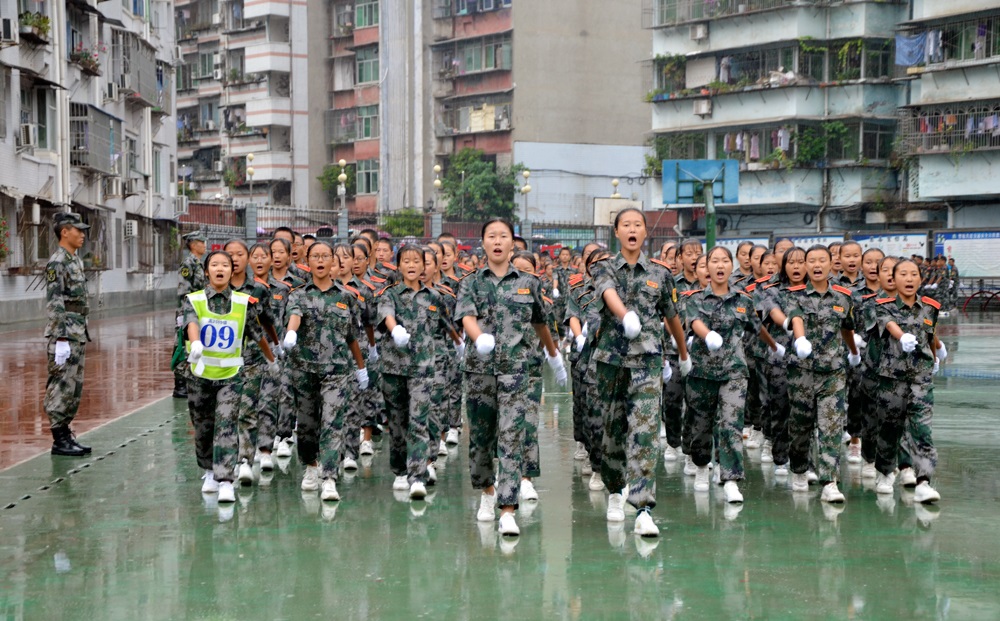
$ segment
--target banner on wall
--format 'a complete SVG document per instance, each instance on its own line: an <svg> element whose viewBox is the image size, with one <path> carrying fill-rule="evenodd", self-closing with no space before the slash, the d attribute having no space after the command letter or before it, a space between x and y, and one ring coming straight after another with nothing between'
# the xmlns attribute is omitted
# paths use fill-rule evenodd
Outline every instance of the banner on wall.
<svg viewBox="0 0 1000 621"><path fill-rule="evenodd" d="M940 232L934 234L934 255L940 254L954 259L959 272L962 277L1000 277L1000 230L986 231Z"/></svg>
<svg viewBox="0 0 1000 621"><path fill-rule="evenodd" d="M828 246L835 242L844 242L844 235L823 235L801 236L796 235L787 237L797 246L807 250L810 247L818 244ZM775 240L783 238L783 236L777 236Z"/></svg>
<svg viewBox="0 0 1000 621"><path fill-rule="evenodd" d="M853 235L853 240L859 243L863 251L873 248L878 248L887 256L898 256L909 257L915 254L926 257L928 253L928 237L926 233L881 233L870 235Z"/></svg>
<svg viewBox="0 0 1000 621"><path fill-rule="evenodd" d="M736 256L737 248L741 242L747 241L757 245L768 247L770 246L770 241L768 237L741 237L737 238L732 238L716 239L716 245L725 247L730 250L734 257ZM704 247L706 242L704 238L699 239Z"/></svg>

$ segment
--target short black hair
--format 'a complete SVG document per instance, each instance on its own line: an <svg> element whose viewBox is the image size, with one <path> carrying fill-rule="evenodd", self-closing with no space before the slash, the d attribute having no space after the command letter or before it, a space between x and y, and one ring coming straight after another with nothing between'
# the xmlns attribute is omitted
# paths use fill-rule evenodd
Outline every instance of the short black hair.
<svg viewBox="0 0 1000 621"><path fill-rule="evenodd" d="M306 234L302 235L303 240L310 239L315 241L317 238L315 235L311 234Z"/></svg>
<svg viewBox="0 0 1000 621"><path fill-rule="evenodd" d="M275 229L272 234L272 237L276 236L280 232L284 232L290 234L293 238L298 234L294 230L289 227L285 226L280 226Z"/></svg>

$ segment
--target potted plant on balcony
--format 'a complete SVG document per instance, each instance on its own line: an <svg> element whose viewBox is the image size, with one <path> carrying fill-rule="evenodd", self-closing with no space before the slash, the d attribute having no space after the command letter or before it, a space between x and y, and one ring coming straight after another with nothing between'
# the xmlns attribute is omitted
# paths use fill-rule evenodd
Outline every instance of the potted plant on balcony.
<svg viewBox="0 0 1000 621"><path fill-rule="evenodd" d="M10 253L9 238L10 238L9 225L5 218L0 218L0 269L6 266L7 259Z"/></svg>
<svg viewBox="0 0 1000 621"><path fill-rule="evenodd" d="M70 55L71 62L77 64L85 74L96 76L101 75L100 68L100 53L106 53L107 49L102 42L98 42L90 48L84 48L83 44L78 44L76 48Z"/></svg>
<svg viewBox="0 0 1000 621"><path fill-rule="evenodd" d="M19 19L20 29L20 33L44 42L48 42L48 36L51 26L50 18L38 12L26 12L20 14Z"/></svg>

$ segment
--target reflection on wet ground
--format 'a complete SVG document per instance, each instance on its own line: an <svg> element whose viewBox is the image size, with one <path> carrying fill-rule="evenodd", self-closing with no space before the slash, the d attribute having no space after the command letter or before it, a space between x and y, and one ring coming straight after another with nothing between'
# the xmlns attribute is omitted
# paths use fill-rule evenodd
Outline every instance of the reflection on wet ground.
<svg viewBox="0 0 1000 621"><path fill-rule="evenodd" d="M430 501L416 504L394 498L385 445L356 475L341 482L342 503L328 504L298 490L301 469L295 458L255 486L239 490L232 517L221 512L212 497L202 497L184 404L163 400L86 435L96 452L86 461L42 456L0 474L0 516L0 619L411 619L419 617L449 619L718 619L723 618L1000 619L1000 540L995 533L1000 474L995 454L1000 438L996 382L982 377L1000 372L1000 328L989 318L951 320L945 340L954 358L938 381L934 433L941 457L935 484L944 497L938 508L915 505L908 490L881 502L851 468L842 470L847 503L836 509L819 502L817 489L799 499L760 466L758 454L752 451L743 508L726 506L717 490L697 495L677 464L659 465L656 517L663 534L657 542L634 538L630 517L624 528L609 527L604 518L605 494L589 492L574 460L569 395L546 393L542 416L543 476L537 480L541 502L518 513L523 536L514 542L499 539L494 526L475 523L476 494L469 485L466 438L448 457Z"/></svg>

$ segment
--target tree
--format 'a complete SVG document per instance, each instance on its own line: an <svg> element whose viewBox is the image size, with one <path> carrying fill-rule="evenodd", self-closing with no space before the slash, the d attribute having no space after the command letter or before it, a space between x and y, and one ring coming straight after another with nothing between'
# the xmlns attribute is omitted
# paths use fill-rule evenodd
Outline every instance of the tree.
<svg viewBox="0 0 1000 621"><path fill-rule="evenodd" d="M390 213L386 217L384 225L384 230L394 238L417 237L422 237L424 233L424 215L414 208L404 208Z"/></svg>
<svg viewBox="0 0 1000 621"><path fill-rule="evenodd" d="M339 182L338 178L341 172L341 167L337 164L329 164L324 167L322 174L317 178L321 183L321 187L327 194L331 204L336 205L339 198L337 191L339 186ZM349 164L343 168L348 178L345 183L346 189L346 198L353 198L356 191L356 181L355 166Z"/></svg>
<svg viewBox="0 0 1000 621"><path fill-rule="evenodd" d="M495 217L501 217L517 222L519 188L518 179L525 166L519 164L497 171L493 163L485 159L484 151L466 148L450 158L447 172L442 182L442 192L448 201L446 212L448 216L460 218L465 221L480 221Z"/></svg>

